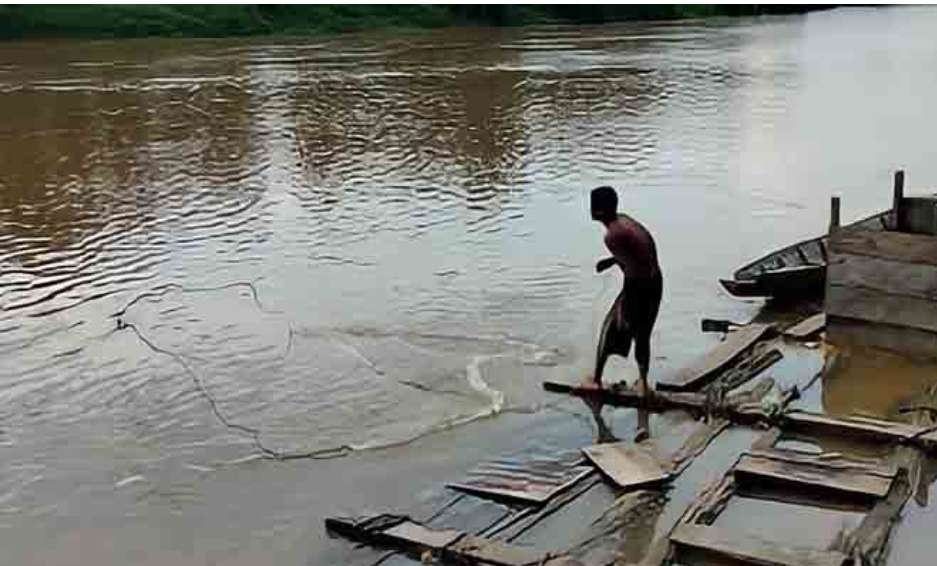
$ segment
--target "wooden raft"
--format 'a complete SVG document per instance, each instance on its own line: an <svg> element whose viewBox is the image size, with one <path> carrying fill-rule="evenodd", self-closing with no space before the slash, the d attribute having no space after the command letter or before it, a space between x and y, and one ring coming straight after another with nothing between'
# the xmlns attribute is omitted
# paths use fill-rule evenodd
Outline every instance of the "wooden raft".
<svg viewBox="0 0 937 566"><path fill-rule="evenodd" d="M773 325L767 324L753 323L745 326L727 335L724 341L690 365L678 371L673 377L658 381L656 385L657 389L663 391L695 391L706 385L756 343L772 330Z"/></svg>
<svg viewBox="0 0 937 566"><path fill-rule="evenodd" d="M799 548L761 539L748 533L738 533L711 526L728 502L746 483L767 484L768 491L761 490L756 494L743 492L747 497L778 499L804 505L803 493L810 492L825 497L834 498L844 495L859 496L872 506L869 516L894 513L894 500L901 497L905 474L894 464L851 459L835 454L813 455L768 447L779 435L775 428L756 442L751 453L745 453L718 483L703 490L670 534L670 554L675 554L678 560L701 561L707 564L750 564L762 566L807 566L852 564L851 554L834 540L827 550ZM866 532L873 529L864 522L855 532ZM825 507L821 499L805 504Z"/></svg>

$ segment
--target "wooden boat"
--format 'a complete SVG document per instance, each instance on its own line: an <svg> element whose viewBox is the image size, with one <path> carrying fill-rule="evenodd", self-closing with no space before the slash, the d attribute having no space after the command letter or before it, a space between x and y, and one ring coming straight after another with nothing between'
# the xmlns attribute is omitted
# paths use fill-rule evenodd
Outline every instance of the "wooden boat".
<svg viewBox="0 0 937 566"><path fill-rule="evenodd" d="M828 236L825 235L799 242L776 251L743 266L734 272L732 279L719 279L722 286L732 295L738 297L794 298L817 296L822 294L826 278ZM843 227L847 230L853 228L861 230L881 231L887 228L891 210L886 210Z"/></svg>

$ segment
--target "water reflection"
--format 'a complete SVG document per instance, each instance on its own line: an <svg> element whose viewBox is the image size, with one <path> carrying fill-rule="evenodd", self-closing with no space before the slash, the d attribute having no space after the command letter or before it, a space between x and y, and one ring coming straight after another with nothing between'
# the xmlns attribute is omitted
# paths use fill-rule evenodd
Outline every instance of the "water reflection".
<svg viewBox="0 0 937 566"><path fill-rule="evenodd" d="M916 410L933 411L937 417L937 398L934 393L937 386L937 363L909 357L896 352L861 343L839 339L834 327L826 336L829 343L826 366L822 380L822 398L824 411L835 416L858 415L890 420L908 421Z"/></svg>

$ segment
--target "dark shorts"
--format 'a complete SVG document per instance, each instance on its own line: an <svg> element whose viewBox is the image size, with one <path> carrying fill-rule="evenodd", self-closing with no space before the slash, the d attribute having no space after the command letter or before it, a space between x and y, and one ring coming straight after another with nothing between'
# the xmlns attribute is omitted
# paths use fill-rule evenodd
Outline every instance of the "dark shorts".
<svg viewBox="0 0 937 566"><path fill-rule="evenodd" d="M605 350L609 354L616 354L627 357L629 354L632 340L647 345L657 317L662 295L662 278L658 276L649 278L625 278L624 286L605 318L600 339L602 343L600 348Z"/></svg>

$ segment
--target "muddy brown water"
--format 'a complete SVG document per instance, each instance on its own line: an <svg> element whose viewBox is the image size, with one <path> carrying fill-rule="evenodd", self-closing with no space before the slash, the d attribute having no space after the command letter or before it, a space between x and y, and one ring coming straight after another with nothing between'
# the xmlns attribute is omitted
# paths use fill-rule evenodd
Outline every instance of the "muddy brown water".
<svg viewBox="0 0 937 566"><path fill-rule="evenodd" d="M891 169L906 167L912 188L937 179L930 146L937 119L928 102L937 84L936 11L924 8L835 10L788 18L578 27L443 30L425 33L364 34L322 39L63 41L0 43L0 543L9 564L334 564L373 560L372 552L324 536L323 516L386 509L432 509L447 497L440 486L484 458L519 450L547 451L590 443L595 427L582 405L544 398L538 388L543 379L577 379L589 371L596 327L621 282L618 274L593 275L594 262L603 255L600 228L587 220L587 190L601 183L619 187L623 207L646 224L656 236L665 278L664 303L654 338L654 372L671 372L717 339L698 331L701 316L747 320L760 306L727 298L715 280L767 250L824 231L830 194L842 195L844 221L888 207ZM271 454L345 457L278 462L258 457ZM632 416L610 416L616 433L628 436ZM632 364L615 361L610 376L633 378ZM831 399L853 399L866 393L830 391ZM691 477L721 474L722 463ZM685 502L697 488L679 487Z"/></svg>

